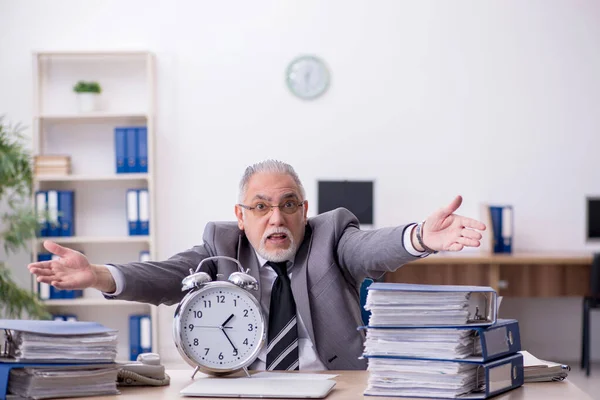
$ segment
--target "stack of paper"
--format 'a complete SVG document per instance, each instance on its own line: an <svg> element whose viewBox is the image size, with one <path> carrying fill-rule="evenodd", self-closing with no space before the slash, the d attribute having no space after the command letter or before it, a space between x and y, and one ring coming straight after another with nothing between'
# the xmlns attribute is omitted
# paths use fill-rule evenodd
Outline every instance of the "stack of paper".
<svg viewBox="0 0 600 400"><path fill-rule="evenodd" d="M483 376L484 370L479 369L479 380L477 364L443 362L423 360L369 358L370 379L366 394L372 395L391 396L420 397L454 398L480 389L479 384L484 382Z"/></svg>
<svg viewBox="0 0 600 400"><path fill-rule="evenodd" d="M11 320L0 320L0 329L6 331L7 343L4 357L20 362L44 361L61 362L114 362L117 352L117 331L93 322L65 321Z"/></svg>
<svg viewBox="0 0 600 400"><path fill-rule="evenodd" d="M567 378L568 374L571 369L569 365L562 364L541 360L526 351L520 351L524 359L525 382L538 382L561 381Z"/></svg>
<svg viewBox="0 0 600 400"><path fill-rule="evenodd" d="M29 367L10 370L8 392L25 398L42 399L61 397L76 397L119 394L116 385L118 369L116 365L100 365L96 366L58 367Z"/></svg>
<svg viewBox="0 0 600 400"><path fill-rule="evenodd" d="M65 336L41 334L17 331L13 333L12 345L10 349L9 355L19 361L34 360L65 360L70 362L77 361L96 361L111 362L115 360L117 353L117 333L104 333L81 335L71 335ZM61 321L57 323L72 323Z"/></svg>
<svg viewBox="0 0 600 400"><path fill-rule="evenodd" d="M517 320L506 320L496 323L496 293L489 287L393 284L375 283L369 286L365 309L372 311L368 325L362 328L367 330L363 357L368 359L369 381L364 394L378 396L427 397L455 399L464 396L473 399L484 399L519 386L523 383L523 357L516 353L521 347Z"/></svg>
<svg viewBox="0 0 600 400"><path fill-rule="evenodd" d="M468 290L475 288L468 286L446 286L446 290L434 293L426 291L414 290L436 285L377 284L375 288L370 285L364 308L372 313L369 322L369 326L428 325L460 325L479 322L489 322L486 313L496 299L495 294L489 298L484 295L492 292L473 292ZM453 292L447 288L456 288Z"/></svg>
<svg viewBox="0 0 600 400"><path fill-rule="evenodd" d="M481 344L477 337L477 331L470 329L368 329L366 336L364 355L370 355L393 356L446 359L464 358L475 355L481 355Z"/></svg>

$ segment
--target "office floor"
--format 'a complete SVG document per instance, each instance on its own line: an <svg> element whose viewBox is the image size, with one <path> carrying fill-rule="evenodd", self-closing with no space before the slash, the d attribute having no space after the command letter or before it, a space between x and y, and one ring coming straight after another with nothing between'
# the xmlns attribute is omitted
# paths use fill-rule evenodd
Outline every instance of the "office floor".
<svg viewBox="0 0 600 400"><path fill-rule="evenodd" d="M571 363L572 370L569 373L568 379L583 391L595 400L600 400L600 363L592 364L589 378L585 376L585 370L579 369L579 363Z"/></svg>

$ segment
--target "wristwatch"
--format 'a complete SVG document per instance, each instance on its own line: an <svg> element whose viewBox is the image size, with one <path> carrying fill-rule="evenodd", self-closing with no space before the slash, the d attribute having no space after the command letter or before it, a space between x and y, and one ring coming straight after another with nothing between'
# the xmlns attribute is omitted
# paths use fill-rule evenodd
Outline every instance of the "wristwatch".
<svg viewBox="0 0 600 400"><path fill-rule="evenodd" d="M425 221L421 221L423 222L418 223L416 229L416 236L418 241L420 245L425 251L426 252L430 254L435 254L439 252L430 248L424 244L422 236L422 231Z"/></svg>

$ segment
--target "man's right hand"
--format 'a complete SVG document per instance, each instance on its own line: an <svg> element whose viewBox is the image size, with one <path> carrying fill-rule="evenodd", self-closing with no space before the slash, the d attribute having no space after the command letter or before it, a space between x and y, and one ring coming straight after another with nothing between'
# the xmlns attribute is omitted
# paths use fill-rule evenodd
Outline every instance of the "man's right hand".
<svg viewBox="0 0 600 400"><path fill-rule="evenodd" d="M60 257L59 259L32 263L27 266L31 273L37 275L37 281L49 284L59 289L82 289L93 287L104 292L109 293L114 292L116 288L114 280L107 268L103 266L91 265L86 257L79 252L59 245L46 239L43 244L48 251Z"/></svg>

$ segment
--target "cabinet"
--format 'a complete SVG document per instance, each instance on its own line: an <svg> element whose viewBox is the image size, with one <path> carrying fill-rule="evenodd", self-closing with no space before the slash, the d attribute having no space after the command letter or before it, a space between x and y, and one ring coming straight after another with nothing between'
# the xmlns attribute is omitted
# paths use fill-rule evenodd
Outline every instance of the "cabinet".
<svg viewBox="0 0 600 400"><path fill-rule="evenodd" d="M443 253L430 256L410 263L391 273L386 274L385 282L457 285L477 285L492 286L501 296L514 297L582 297L588 292L592 254L588 253L530 253L494 254L460 252L458 253Z"/></svg>
<svg viewBox="0 0 600 400"><path fill-rule="evenodd" d="M42 243L47 238L64 246L83 252L92 264L119 263L138 260L141 252L147 252L151 260L156 258L154 137L155 121L155 57L149 52L42 52L33 54L33 82L34 96L32 134L33 155L65 155L70 157L71 171L68 175L34 174L34 191L74 191L73 236L39 237L32 242L32 259L37 260L39 254L45 252ZM81 298L44 300L51 313L76 315L79 320L94 320L119 331L118 360L127 360L129 356L129 316L135 314L151 314L152 349L158 350L157 307L147 304L123 301L111 301L104 299L101 293L92 289L85 289ZM115 127L146 126L148 173L116 173ZM129 236L126 195L129 189L148 189L149 235ZM102 88L96 110L81 112L73 88L81 80L98 82ZM38 291L38 284L32 278L32 290Z"/></svg>

